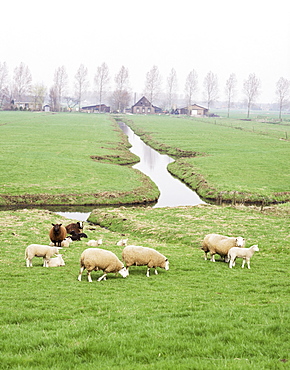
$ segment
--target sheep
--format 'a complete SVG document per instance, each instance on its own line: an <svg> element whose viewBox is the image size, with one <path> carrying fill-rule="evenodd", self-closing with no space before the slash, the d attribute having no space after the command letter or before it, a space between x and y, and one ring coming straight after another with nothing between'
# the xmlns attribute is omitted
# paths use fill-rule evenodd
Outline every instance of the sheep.
<svg viewBox="0 0 290 370"><path fill-rule="evenodd" d="M66 238L67 233L65 227L60 224L52 224L53 227L51 229L49 233L50 240L54 243L55 247L56 245L59 247L61 246L61 242Z"/></svg>
<svg viewBox="0 0 290 370"><path fill-rule="evenodd" d="M236 258L243 258L242 267L243 269L246 261L247 263L248 269L250 269L250 259L253 255L255 251L259 251L258 245L254 245L248 248L244 248L234 247L229 250L228 254L229 264L229 268L233 268L231 267L235 266L235 262Z"/></svg>
<svg viewBox="0 0 290 370"><path fill-rule="evenodd" d="M245 239L241 237L230 237L218 234L210 234L206 235L202 243L202 247L201 248L204 252L204 259L207 260L207 253L210 252L211 257L210 261L215 262L215 257L213 256L217 253L223 258L225 258L225 262L229 262L227 260L227 255L230 248L235 247L244 247L245 245Z"/></svg>
<svg viewBox="0 0 290 370"><path fill-rule="evenodd" d="M88 248L82 252L80 260L80 270L78 280L81 281L82 273L84 269L87 269L88 282L92 282L91 273L94 270L99 271L97 270L102 270L104 274L98 278L98 281L105 280L107 273L119 273L124 278L128 276L128 272L124 266L124 265L113 252L106 250L98 248Z"/></svg>
<svg viewBox="0 0 290 370"><path fill-rule="evenodd" d="M81 237L86 238L88 238L87 234L83 233L77 233L74 231L72 231L71 234L70 238L74 241L80 241L81 239Z"/></svg>
<svg viewBox="0 0 290 370"><path fill-rule="evenodd" d="M99 240L91 240L88 242L86 244L91 247L96 247L102 244L102 239L97 239Z"/></svg>
<svg viewBox="0 0 290 370"><path fill-rule="evenodd" d="M126 239L121 239L118 243L117 241L117 246L127 246L127 244L128 238Z"/></svg>
<svg viewBox="0 0 290 370"><path fill-rule="evenodd" d="M67 248L68 247L69 247L72 242L72 238L69 236L70 237L66 237L61 243L61 247ZM52 246L55 244L52 242L48 245Z"/></svg>
<svg viewBox="0 0 290 370"><path fill-rule="evenodd" d="M63 249L60 247L54 247L43 245L35 244L31 244L26 248L25 252L26 266L28 267L32 267L32 258L35 257L43 257L43 267L48 267L48 263L51 257L55 254L59 254L59 249Z"/></svg>
<svg viewBox="0 0 290 370"><path fill-rule="evenodd" d="M72 230L73 231L76 233L80 233L83 229L83 222L79 222L79 221L76 223L72 223L68 225L65 227L68 234L71 234Z"/></svg>
<svg viewBox="0 0 290 370"><path fill-rule="evenodd" d="M143 266L147 265L147 271L146 276L149 277L150 275L150 268L155 268L155 274L158 275L157 267L164 268L166 271L169 270L169 262L167 258L156 250L152 248L139 246L129 245L124 248L122 252L122 260L126 263L126 267L129 275L129 267L133 265L139 266Z"/></svg>
<svg viewBox="0 0 290 370"><path fill-rule="evenodd" d="M54 267L65 266L65 263L62 257L64 256L62 254L58 254L56 257L52 258L48 261L48 267Z"/></svg>

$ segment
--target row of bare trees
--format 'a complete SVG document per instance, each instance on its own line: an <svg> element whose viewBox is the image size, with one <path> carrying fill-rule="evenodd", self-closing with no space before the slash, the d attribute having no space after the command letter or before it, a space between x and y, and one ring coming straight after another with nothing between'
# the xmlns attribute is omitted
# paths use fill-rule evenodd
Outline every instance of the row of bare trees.
<svg viewBox="0 0 290 370"><path fill-rule="evenodd" d="M28 94L35 104L42 106L47 98L52 110L59 111L63 103L70 109L76 106L80 108L90 89L91 93L91 100L100 105L108 101L114 110L123 111L132 101L128 69L122 66L119 71L114 77L114 90L110 86L110 73L107 64L103 63L97 67L91 89L88 77L88 69L81 63L74 77L73 94L68 94L69 79L64 65L54 71L53 85L48 89L43 83L32 84L32 76L28 66L22 63L14 69L12 79L9 78L8 68L5 62L0 63L0 107L5 106L5 102L9 104L14 100L22 101ZM176 70L172 68L166 80L165 93L162 88L162 78L158 68L155 64L146 74L143 93L152 104L161 104L164 108L171 109L177 106L178 80ZM209 110L219 97L219 87L217 75L210 71L203 80L203 100ZM243 83L243 91L249 117L250 110L260 93L261 83L258 77L253 72ZM198 85L198 74L193 68L187 75L184 87L184 103L188 106L194 103L197 99ZM276 94L281 118L281 112L288 104L290 93L290 81L281 77L276 85ZM224 95L227 103L228 115L237 93L237 78L233 72L227 79L224 90Z"/></svg>

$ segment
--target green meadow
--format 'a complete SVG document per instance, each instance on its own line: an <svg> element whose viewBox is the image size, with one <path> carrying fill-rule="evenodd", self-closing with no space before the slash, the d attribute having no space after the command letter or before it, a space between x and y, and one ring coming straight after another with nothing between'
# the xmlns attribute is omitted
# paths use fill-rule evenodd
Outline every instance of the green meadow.
<svg viewBox="0 0 290 370"><path fill-rule="evenodd" d="M164 208L141 206L127 207L127 203L150 202L158 196L158 190L147 178L130 167L138 159L128 151L129 144L112 116L81 114L51 114L24 112L0 112L1 145L0 204L28 206L21 209L1 209L0 252L1 303L0 310L0 369L82 369L101 367L105 369L240 369L289 369L290 357L289 341L290 321L289 253L290 245L289 221L290 203L270 204L272 200L286 200L289 192L289 141L285 140L285 130L289 129L287 122L273 126L267 122L244 122L255 126L255 131L238 119L195 120L188 118L130 116L130 125L148 142L160 150L174 156L180 170L172 166L170 170L197 188L196 177L201 183L199 191L206 196L216 198L222 193L232 199L232 192L242 199L267 200L263 207L238 204ZM156 248L170 260L170 271L158 269L159 274L146 277L146 267L131 267L127 279L109 273L106 281L96 282L102 271L92 272L93 283L88 283L85 271L81 282L77 281L80 256L88 240L103 238L102 248L110 250L121 258L122 248L116 245L121 238L128 238L128 243ZM31 243L48 244L51 223L68 224L73 221L46 209L46 204L91 204L96 205L83 229L89 238L74 242L62 252L66 265L58 268L42 268L42 258L33 258L33 268L26 268L24 250ZM260 250L251 258L251 269L242 269L240 258L232 270L217 257L215 263L205 260L200 247L204 236L209 233L242 236L246 239L246 248L258 243ZM31 204L42 205L42 209L29 209ZM274 131L264 132L268 127L275 127Z"/></svg>

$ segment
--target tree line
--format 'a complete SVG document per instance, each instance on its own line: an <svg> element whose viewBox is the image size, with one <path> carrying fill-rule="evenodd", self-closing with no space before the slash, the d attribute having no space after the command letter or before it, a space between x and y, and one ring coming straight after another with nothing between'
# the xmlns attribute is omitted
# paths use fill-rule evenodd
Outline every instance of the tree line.
<svg viewBox="0 0 290 370"><path fill-rule="evenodd" d="M54 72L53 83L49 88L42 83L32 83L32 75L28 66L22 62L14 70L11 77L6 62L0 62L0 109L12 109L14 101L21 101L29 96L36 105L43 107L45 101L53 111L61 111L65 105L66 109L81 108L84 101L89 100L95 104L110 104L113 110L122 112L132 104L132 92L130 86L128 68L122 66L113 79L115 88L110 89L111 78L109 68L105 62L98 66L92 82L88 78L88 70L82 63L74 75L73 84L73 91L69 92L69 79L65 66L60 66ZM172 68L166 79L163 89L162 78L158 68L155 64L146 74L143 93L153 105L157 105L169 111L176 109L178 98L178 83L176 70ZM243 92L247 109L247 115L249 118L250 111L261 91L261 80L252 72L243 83ZM220 96L220 92L217 75L209 71L203 81L203 102L209 110ZM196 102L197 94L199 89L198 74L193 68L187 75L184 85L183 104L189 106ZM276 95L280 121L282 117L282 111L289 105L290 89L290 81L282 76L276 83ZM224 87L224 95L229 117L231 108L237 93L237 77L233 72L228 78Z"/></svg>

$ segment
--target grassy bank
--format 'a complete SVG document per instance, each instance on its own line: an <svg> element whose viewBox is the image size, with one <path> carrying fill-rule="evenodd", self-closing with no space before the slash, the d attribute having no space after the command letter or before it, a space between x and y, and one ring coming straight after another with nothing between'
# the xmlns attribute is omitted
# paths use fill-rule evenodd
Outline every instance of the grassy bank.
<svg viewBox="0 0 290 370"><path fill-rule="evenodd" d="M124 204L155 201L159 194L157 187L146 177L139 172L131 168L131 164L138 162L138 157L130 153L127 138L121 131L114 120L107 115L71 114L55 114L24 112L0 112L0 163L1 167L0 182L0 205L21 204L33 205L54 204Z"/></svg>
<svg viewBox="0 0 290 370"><path fill-rule="evenodd" d="M102 272L92 272L93 283L88 283L85 274L81 283L77 281L80 254L86 247L86 239L73 243L64 253L66 266L59 268L43 269L41 259L34 258L32 268L25 268L24 249L30 243L48 244L48 233L52 222L61 222L66 225L71 221L47 211L35 210L1 211L0 266L0 277L2 282L0 315L1 369L65 369L95 367L101 364L103 369L146 369L151 368L168 369L285 369L289 367L290 355L288 343L290 315L289 286L289 205L266 208L262 214L258 209L208 206L152 209L148 208L120 208L95 210L91 216L91 220L107 227L103 228L96 225L86 224L85 231L90 239L103 238L103 248L113 251L120 257L122 248L115 246L120 237L129 237L129 243L154 247L170 259L170 271L159 270L159 274L146 277L146 267L132 267L129 277L125 279L109 274L107 281L96 282ZM204 235L211 232L217 232L233 235L244 235L248 246L258 242L260 249L251 259L251 270L241 268L241 260L231 271L225 263L204 261L202 252L199 247Z"/></svg>
<svg viewBox="0 0 290 370"><path fill-rule="evenodd" d="M290 201L289 182L289 170L290 142L284 138L290 137L290 125L286 123L280 124L275 124L257 121L247 122L235 119L225 119L219 118L204 119L180 117L158 116L131 116L128 123L135 132L142 137L144 141L160 151L168 154L176 158L175 162L169 165L169 171L185 182L202 196L207 199L222 199L228 201L273 203L273 202Z"/></svg>

